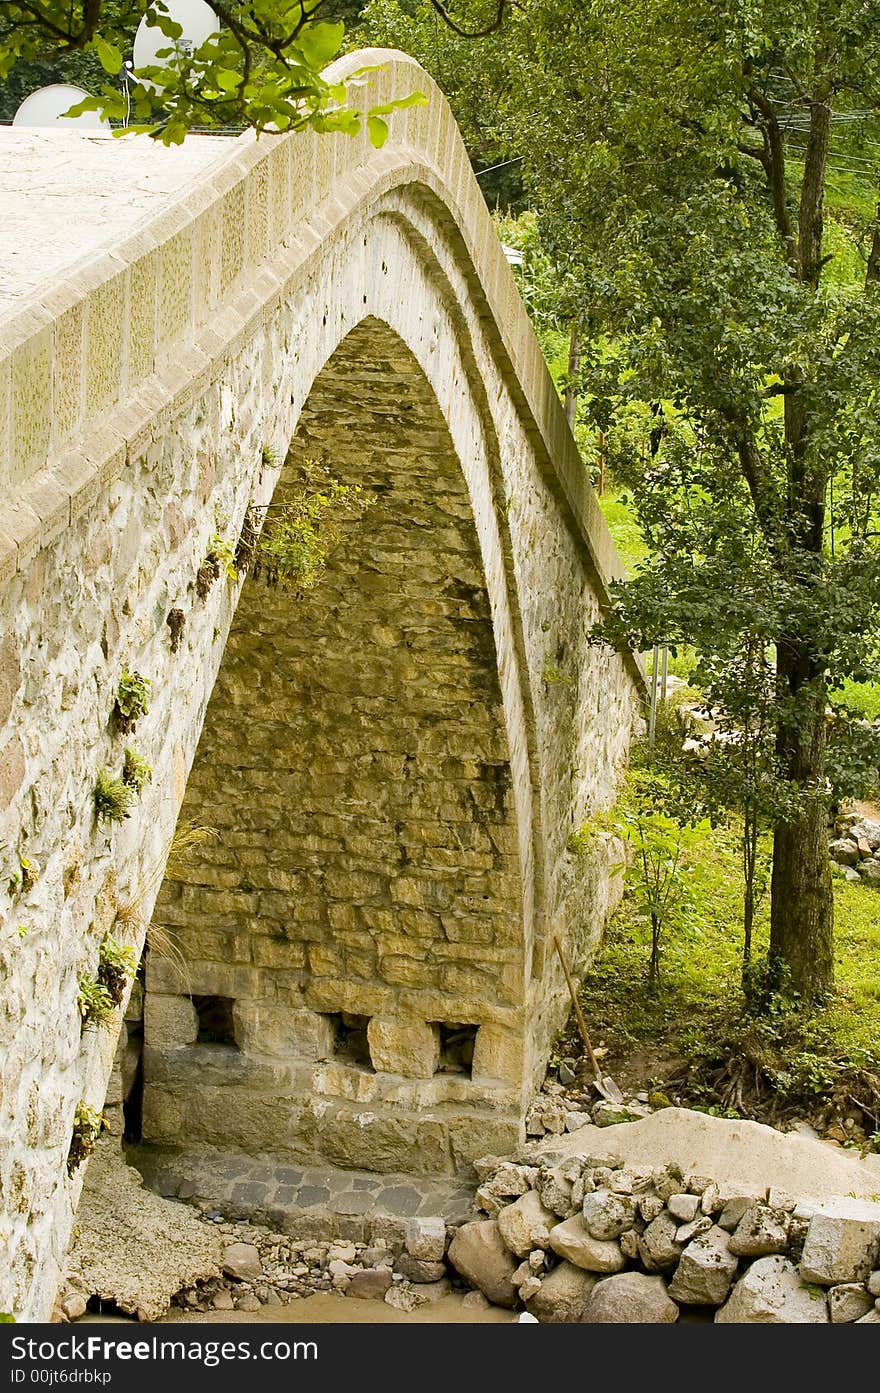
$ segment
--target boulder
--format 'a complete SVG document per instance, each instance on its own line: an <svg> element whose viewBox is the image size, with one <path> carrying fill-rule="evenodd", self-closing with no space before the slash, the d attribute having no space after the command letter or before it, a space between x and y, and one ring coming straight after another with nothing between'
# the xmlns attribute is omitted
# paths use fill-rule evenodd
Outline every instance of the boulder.
<svg viewBox="0 0 880 1393"><path fill-rule="evenodd" d="M540 1174L537 1181L537 1187L542 1203L558 1217L564 1217L570 1213L572 1208L572 1194L573 1182L564 1175L562 1167L557 1166Z"/></svg>
<svg viewBox="0 0 880 1393"><path fill-rule="evenodd" d="M636 1272L624 1272L600 1280L593 1289L587 1302L583 1320L588 1323L674 1323L679 1317L678 1306L668 1297L665 1283L660 1276L649 1276Z"/></svg>
<svg viewBox="0 0 880 1393"><path fill-rule="evenodd" d="M864 1281L876 1265L880 1246L880 1204L846 1198L838 1198L824 1203L810 1217L800 1265L801 1274L806 1281L829 1285Z"/></svg>
<svg viewBox="0 0 880 1393"><path fill-rule="evenodd" d="M867 1279L865 1285L870 1295L875 1298L880 1298L880 1270L871 1273Z"/></svg>
<svg viewBox="0 0 880 1393"><path fill-rule="evenodd" d="M861 858L857 842L846 837L832 841L829 845L829 854L832 860L843 866L856 866Z"/></svg>
<svg viewBox="0 0 880 1393"><path fill-rule="evenodd" d="M632 1227L636 1211L636 1203L631 1195L615 1193L609 1189L601 1188L585 1195L582 1204L582 1216L585 1227L592 1237L599 1239L614 1239Z"/></svg>
<svg viewBox="0 0 880 1393"><path fill-rule="evenodd" d="M683 1251L674 1277L669 1288L669 1295L677 1302L688 1305L719 1306L726 1301L738 1267L738 1258L728 1250L728 1234L717 1226L713 1227L693 1240Z"/></svg>
<svg viewBox="0 0 880 1393"><path fill-rule="evenodd" d="M500 1234L507 1248L518 1257L526 1257L535 1247L547 1247L548 1232L557 1222L555 1214L545 1207L537 1191L532 1190L501 1210L497 1219Z"/></svg>
<svg viewBox="0 0 880 1393"><path fill-rule="evenodd" d="M493 1304L512 1309L518 1294L511 1280L517 1264L502 1240L497 1221L491 1220L465 1222L456 1232L448 1250L449 1261L468 1283L481 1291Z"/></svg>
<svg viewBox="0 0 880 1393"><path fill-rule="evenodd" d="M850 1283L830 1288L827 1293L828 1311L832 1323L850 1323L858 1321L874 1307L874 1299L862 1284Z"/></svg>
<svg viewBox="0 0 880 1393"><path fill-rule="evenodd" d="M588 1299L598 1280L597 1276L564 1260L542 1280L540 1290L526 1301L526 1309L542 1323L575 1323L583 1321Z"/></svg>
<svg viewBox="0 0 880 1393"><path fill-rule="evenodd" d="M254 1245L243 1243L233 1243L223 1250L222 1267L225 1274L237 1280L256 1280L262 1275L262 1267L259 1251Z"/></svg>
<svg viewBox="0 0 880 1393"><path fill-rule="evenodd" d="M876 1308L871 1311L854 1323L858 1324L873 1323L880 1324L880 1312Z"/></svg>
<svg viewBox="0 0 880 1393"><path fill-rule="evenodd" d="M588 1232L580 1215L576 1215L551 1229L549 1239L551 1248L560 1256L585 1270L598 1273L618 1273L626 1263L618 1242L596 1239Z"/></svg>
<svg viewBox="0 0 880 1393"><path fill-rule="evenodd" d="M729 1250L738 1256L753 1257L782 1253L787 1250L789 1237L789 1221L786 1213L763 1205L754 1205L745 1211L739 1223L729 1239Z"/></svg>
<svg viewBox="0 0 880 1393"><path fill-rule="evenodd" d="M716 1323L827 1323L828 1315L821 1292L811 1291L801 1280L793 1263L778 1254L757 1259L735 1285L728 1301L715 1315Z"/></svg>

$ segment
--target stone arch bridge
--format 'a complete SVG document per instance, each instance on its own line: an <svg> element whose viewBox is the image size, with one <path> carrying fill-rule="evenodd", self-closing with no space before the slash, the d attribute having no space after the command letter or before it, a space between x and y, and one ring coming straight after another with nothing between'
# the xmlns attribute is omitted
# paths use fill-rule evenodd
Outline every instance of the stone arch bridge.
<svg viewBox="0 0 880 1393"><path fill-rule="evenodd" d="M426 74L402 54L380 52L344 59L337 71L380 61L373 101L421 88L429 103L396 114L384 149L345 136L191 137L180 150L63 132L0 131L5 271L0 286L0 1307L28 1320L48 1315L85 1169L67 1164L78 1108L87 1103L119 1128L118 1008L107 1026L82 1029L77 1001L108 933L140 952L151 916L136 1128L156 1146L212 1148L385 1171L461 1174L475 1156L511 1146L568 1002L551 943L557 932L582 969L614 898L607 849L571 853L570 833L612 797L641 693L636 661L586 642L619 564L448 107ZM349 491L317 583L299 593L227 567L246 521L331 479ZM119 778L128 748L153 771L124 821L96 817L95 787L103 772ZM148 709L127 733L112 713L124 673L149 679ZM165 871L179 819L215 830Z"/></svg>

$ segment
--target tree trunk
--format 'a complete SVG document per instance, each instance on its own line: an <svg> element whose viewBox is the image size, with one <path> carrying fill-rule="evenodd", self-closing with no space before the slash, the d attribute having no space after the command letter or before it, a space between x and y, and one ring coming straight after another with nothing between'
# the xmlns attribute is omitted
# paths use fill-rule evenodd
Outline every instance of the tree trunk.
<svg viewBox="0 0 880 1393"><path fill-rule="evenodd" d="M578 393L576 385L577 377L580 367L581 356L580 325L578 320L573 320L570 327L569 347L564 405L565 416L570 428L574 430L578 401Z"/></svg>
<svg viewBox="0 0 880 1393"><path fill-rule="evenodd" d="M781 640L778 650L777 667L781 698L791 714L791 698L796 698L796 719L782 719L776 738L780 772L801 790L801 813L795 820L777 825L775 829L771 891L770 965L780 984L798 992L805 1001L815 1000L833 988L833 897L828 850L827 809L822 796L826 741L825 682L813 674L804 652L789 640Z"/></svg>

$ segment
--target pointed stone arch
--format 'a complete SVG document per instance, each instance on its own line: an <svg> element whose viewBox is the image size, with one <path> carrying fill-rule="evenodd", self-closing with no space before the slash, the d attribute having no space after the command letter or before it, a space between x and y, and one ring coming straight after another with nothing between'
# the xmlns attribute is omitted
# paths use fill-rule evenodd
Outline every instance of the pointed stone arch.
<svg viewBox="0 0 880 1393"><path fill-rule="evenodd" d="M250 576L244 583L206 716L180 816L217 829L164 884L153 918L180 951L186 971L167 961L149 963L144 1070L143 1140L168 1146L213 1146L385 1170L455 1172L489 1147L515 1143L519 1128L526 1048L527 937L521 830L514 781L491 598L467 482L436 397L410 350L390 328L371 316L350 332L322 368L310 392L266 514L333 481L357 492L338 513L339 534L313 586L303 591ZM226 1035L212 1030L205 1003L223 1003L230 1019Z"/></svg>

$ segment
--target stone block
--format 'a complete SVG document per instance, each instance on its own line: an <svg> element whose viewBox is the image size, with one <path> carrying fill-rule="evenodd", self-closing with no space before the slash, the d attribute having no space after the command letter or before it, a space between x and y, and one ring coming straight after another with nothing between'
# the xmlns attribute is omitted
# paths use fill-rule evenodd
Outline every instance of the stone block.
<svg viewBox="0 0 880 1393"><path fill-rule="evenodd" d="M587 1301L582 1319L587 1323L631 1323L652 1324L677 1322L679 1315L678 1306L668 1296L665 1282L658 1276L649 1276L636 1272L614 1274L596 1284Z"/></svg>
<svg viewBox="0 0 880 1393"><path fill-rule="evenodd" d="M407 1220L405 1228L405 1246L408 1253L418 1260L439 1262L443 1259L446 1248L446 1221L438 1215L429 1217L414 1217Z"/></svg>
<svg viewBox="0 0 880 1393"><path fill-rule="evenodd" d="M522 1036L493 1025L484 1024L479 1027L476 1034L471 1072L473 1080L488 1079L497 1079L513 1084L520 1084L523 1078L524 1046Z"/></svg>
<svg viewBox="0 0 880 1393"><path fill-rule="evenodd" d="M842 1198L826 1202L810 1219L800 1265L801 1274L806 1281L829 1285L863 1281L877 1264L880 1241L880 1204L869 1201Z"/></svg>
<svg viewBox="0 0 880 1393"><path fill-rule="evenodd" d="M436 1071L440 1057L440 1035L438 1025L417 1021L405 1021L372 1017L367 1028L367 1036L373 1067L378 1071L402 1075L414 1078L431 1078Z"/></svg>
<svg viewBox="0 0 880 1393"><path fill-rule="evenodd" d="M794 1265L787 1259L777 1254L760 1258L753 1262L733 1288L728 1300L717 1312L715 1318L716 1323L827 1323L828 1317L825 1301L820 1293L811 1290L802 1282Z"/></svg>
<svg viewBox="0 0 880 1393"><path fill-rule="evenodd" d="M334 1045L334 1029L328 1017L319 1013L263 1002L237 1001L232 1009L236 1042L245 1053L257 1055L267 1055L280 1058L325 1059L332 1056Z"/></svg>
<svg viewBox="0 0 880 1393"><path fill-rule="evenodd" d="M149 991L144 998L144 1037L147 1044L160 1047L192 1044L197 1040L199 1027L196 1009L188 996L162 995Z"/></svg>
<svg viewBox="0 0 880 1393"><path fill-rule="evenodd" d="M738 1267L738 1258L728 1250L728 1234L717 1226L713 1226L688 1244L683 1251L675 1274L669 1288L669 1295L681 1305L720 1306L726 1301Z"/></svg>

